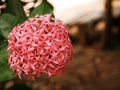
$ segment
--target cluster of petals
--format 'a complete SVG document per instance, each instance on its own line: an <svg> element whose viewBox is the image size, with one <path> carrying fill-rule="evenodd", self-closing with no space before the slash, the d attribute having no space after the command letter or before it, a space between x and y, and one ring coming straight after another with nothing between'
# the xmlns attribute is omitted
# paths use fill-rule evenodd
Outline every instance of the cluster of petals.
<svg viewBox="0 0 120 90"><path fill-rule="evenodd" d="M24 74L28 76L30 76L34 79L35 76L39 76L43 73L47 74L49 76L58 75L62 73L70 62L72 57L72 47L68 33L68 30L66 26L60 21L54 18L52 18L50 14L46 14L41 16L37 15L29 19L23 23L14 27L12 31L10 32L8 42L9 46L8 49L9 53L8 62L10 65L11 69L13 69L17 75L21 78L21 75Z"/></svg>

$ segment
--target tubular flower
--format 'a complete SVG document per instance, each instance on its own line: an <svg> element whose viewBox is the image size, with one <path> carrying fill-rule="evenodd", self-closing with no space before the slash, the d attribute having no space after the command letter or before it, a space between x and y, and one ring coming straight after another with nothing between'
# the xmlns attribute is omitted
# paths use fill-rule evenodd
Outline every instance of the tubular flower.
<svg viewBox="0 0 120 90"><path fill-rule="evenodd" d="M10 66L20 78L21 80L21 76L24 72L25 75L30 76L34 79L35 76L39 76L43 73L49 74L48 75L49 77L54 75L58 75L62 73L70 62L72 57L72 47L68 34L68 30L66 26L61 23L62 22L54 18L52 18L50 14L47 14L42 16L37 15L33 17L21 24L14 27L12 31L10 32L8 42L9 46L8 49L9 53L8 62L10 65Z"/></svg>

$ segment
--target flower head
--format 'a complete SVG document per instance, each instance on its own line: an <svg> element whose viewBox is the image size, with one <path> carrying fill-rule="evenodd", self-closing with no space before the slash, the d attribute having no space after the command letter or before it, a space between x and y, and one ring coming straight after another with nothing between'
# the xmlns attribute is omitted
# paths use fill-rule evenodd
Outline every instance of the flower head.
<svg viewBox="0 0 120 90"><path fill-rule="evenodd" d="M8 62L9 63L11 68L15 71L17 75L21 78L22 73L24 73L26 75L30 76L34 79L35 76L39 76L43 73L45 73L49 75L47 76L57 75L61 74L64 70L71 60L72 56L72 47L68 34L68 30L66 26L61 23L62 22L54 18L52 18L50 14L47 14L42 16L37 15L31 18L20 25L17 26L13 28L14 29L10 32L8 42L9 46L8 49L9 53Z"/></svg>

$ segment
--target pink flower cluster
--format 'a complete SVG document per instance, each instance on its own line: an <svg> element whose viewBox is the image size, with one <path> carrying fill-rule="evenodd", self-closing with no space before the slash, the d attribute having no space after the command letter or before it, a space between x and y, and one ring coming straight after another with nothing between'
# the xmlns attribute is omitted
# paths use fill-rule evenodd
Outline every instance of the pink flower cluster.
<svg viewBox="0 0 120 90"><path fill-rule="evenodd" d="M30 76L34 79L35 76L39 76L43 73L45 73L49 75L47 76L57 75L61 74L65 69L68 64L70 63L72 56L72 47L68 34L68 30L66 26L61 23L62 22L54 18L52 18L50 14L45 14L47 15L39 16L37 15L24 22L24 23L13 28L14 29L10 32L8 42L9 46L8 49L9 53L8 62L10 65L10 66L16 73L20 78L21 80L21 76L24 72L25 75Z"/></svg>

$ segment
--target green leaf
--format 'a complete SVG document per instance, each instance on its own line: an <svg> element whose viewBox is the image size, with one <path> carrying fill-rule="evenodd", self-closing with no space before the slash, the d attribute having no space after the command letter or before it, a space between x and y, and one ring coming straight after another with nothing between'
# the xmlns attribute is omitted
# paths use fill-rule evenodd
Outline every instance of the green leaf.
<svg viewBox="0 0 120 90"><path fill-rule="evenodd" d="M37 14L42 15L51 13L54 18L53 11L53 6L45 0L43 0L41 4L32 11L29 17L33 17L34 16Z"/></svg>
<svg viewBox="0 0 120 90"><path fill-rule="evenodd" d="M7 40L8 38L9 33L13 28L13 27L17 25L20 21L18 18L10 14L2 14L0 17L0 34L6 38Z"/></svg>
<svg viewBox="0 0 120 90"><path fill-rule="evenodd" d="M1 43L4 39L4 38L1 34L0 32L0 41Z"/></svg>
<svg viewBox="0 0 120 90"><path fill-rule="evenodd" d="M6 1L7 5L7 6L5 10L5 13L9 13L14 15L18 17L19 19L26 20L27 18L23 9L23 5L20 0L8 0Z"/></svg>
<svg viewBox="0 0 120 90"><path fill-rule="evenodd" d="M10 68L7 61L8 56L7 45L4 45L4 47L0 48L0 82L12 79L15 77L15 74Z"/></svg>

